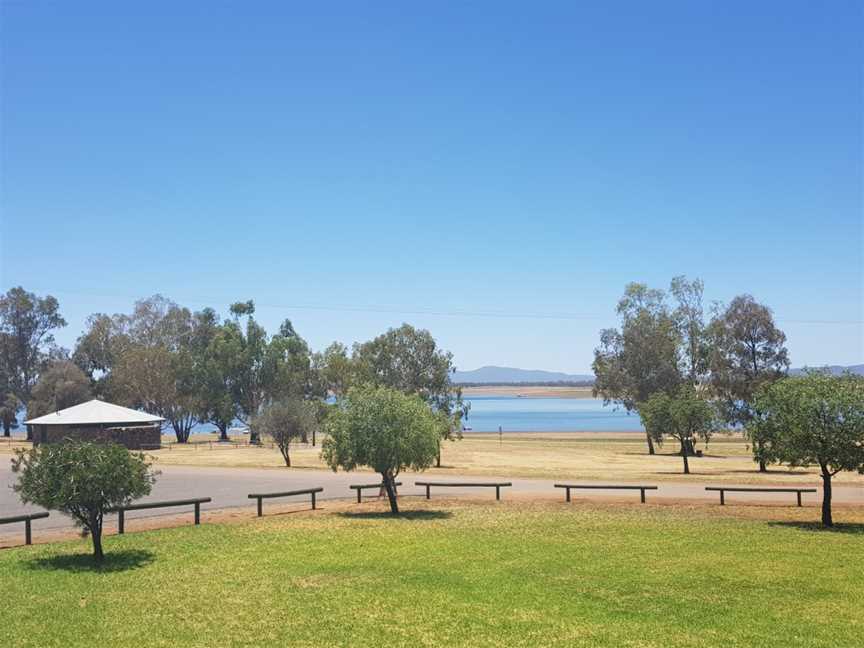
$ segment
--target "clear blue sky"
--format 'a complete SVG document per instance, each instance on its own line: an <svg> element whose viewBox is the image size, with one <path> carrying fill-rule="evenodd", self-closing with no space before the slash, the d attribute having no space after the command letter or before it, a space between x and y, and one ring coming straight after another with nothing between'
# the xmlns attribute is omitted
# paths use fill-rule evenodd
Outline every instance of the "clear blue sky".
<svg viewBox="0 0 864 648"><path fill-rule="evenodd" d="M58 338L72 346L88 313L128 311L134 299L159 292L193 308L254 298L268 328L287 316L315 348L367 338L404 321L429 328L464 370L488 363L571 371L588 370L600 328L614 324L613 308L627 281L639 280L663 288L676 273L704 279L709 301L748 292L770 305L788 335L793 364L864 363L864 289L862 285L862 11L861 2L783 2L414 3L2 2L2 14L2 199L0 289L16 285L57 296L70 325Z"/></svg>

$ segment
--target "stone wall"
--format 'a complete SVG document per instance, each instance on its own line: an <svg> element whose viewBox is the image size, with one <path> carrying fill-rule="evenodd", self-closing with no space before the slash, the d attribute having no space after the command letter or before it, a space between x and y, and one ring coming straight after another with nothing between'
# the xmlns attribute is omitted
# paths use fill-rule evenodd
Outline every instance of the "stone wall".
<svg viewBox="0 0 864 648"><path fill-rule="evenodd" d="M155 449L161 446L161 433L160 426L124 427L104 428L96 426L79 426L41 425L34 426L33 441L34 446L44 443L55 443L67 439L91 441L110 441L122 445L131 450Z"/></svg>

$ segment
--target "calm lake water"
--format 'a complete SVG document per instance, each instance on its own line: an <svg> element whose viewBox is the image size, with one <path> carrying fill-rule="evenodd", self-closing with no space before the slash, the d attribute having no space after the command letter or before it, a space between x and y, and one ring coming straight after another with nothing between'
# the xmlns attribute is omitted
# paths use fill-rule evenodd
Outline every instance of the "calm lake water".
<svg viewBox="0 0 864 648"><path fill-rule="evenodd" d="M504 432L551 432L574 431L644 431L637 414L628 415L624 410L615 411L613 406L604 407L601 399L581 398L524 398L497 396L475 396L465 400L471 403L471 409L464 425L474 432L498 432L498 426L502 427ZM208 433L216 431L213 425L201 424L194 427L192 433ZM235 425L245 427L238 421Z"/></svg>
<svg viewBox="0 0 864 648"><path fill-rule="evenodd" d="M480 397L470 397L471 409L464 425L471 428L473 432L497 432L500 425L504 432L612 431L643 431L638 415L621 410L615 411L613 406L604 407L601 399L572 398L525 398L492 396Z"/></svg>

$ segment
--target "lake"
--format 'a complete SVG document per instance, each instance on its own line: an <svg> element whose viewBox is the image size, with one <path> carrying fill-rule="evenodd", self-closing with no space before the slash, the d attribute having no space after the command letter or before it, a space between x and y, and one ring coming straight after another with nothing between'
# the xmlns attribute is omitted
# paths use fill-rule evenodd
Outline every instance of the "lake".
<svg viewBox="0 0 864 648"><path fill-rule="evenodd" d="M544 398L489 396L473 396L466 400L471 403L471 409L464 425L474 432L497 432L500 425L504 432L610 431L633 432L644 431L637 414L629 414L622 409L616 411L612 405L604 407L602 399L584 398Z"/></svg>

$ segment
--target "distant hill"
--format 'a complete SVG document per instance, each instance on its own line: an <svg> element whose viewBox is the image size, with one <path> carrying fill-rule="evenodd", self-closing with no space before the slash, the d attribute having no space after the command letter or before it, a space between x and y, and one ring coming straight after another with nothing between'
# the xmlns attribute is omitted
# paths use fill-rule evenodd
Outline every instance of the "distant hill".
<svg viewBox="0 0 864 648"><path fill-rule="evenodd" d="M804 372L805 369L818 369L822 370L827 369L833 375L838 375L846 371L859 375L864 375L864 365L860 364L858 365L842 366L834 365L828 366L796 368L790 369L790 375L799 375Z"/></svg>
<svg viewBox="0 0 864 648"><path fill-rule="evenodd" d="M516 368L493 366L486 366L470 371L456 371L452 376L453 382L461 384L488 384L492 383L503 384L571 383L577 383L594 382L594 374L569 374L561 372L553 372L541 370L528 370Z"/></svg>

